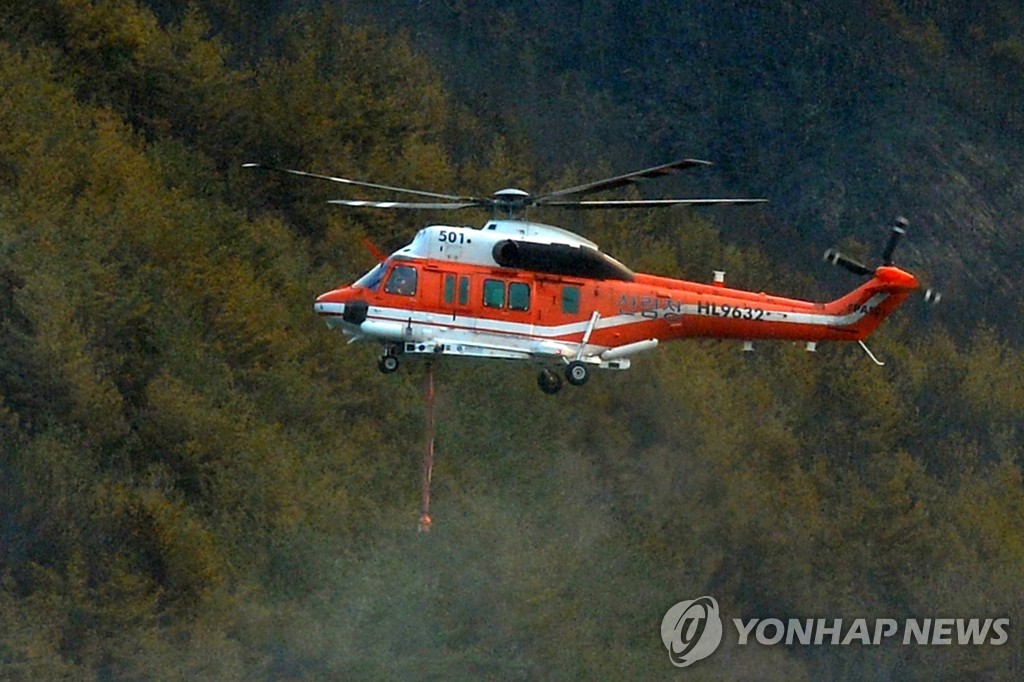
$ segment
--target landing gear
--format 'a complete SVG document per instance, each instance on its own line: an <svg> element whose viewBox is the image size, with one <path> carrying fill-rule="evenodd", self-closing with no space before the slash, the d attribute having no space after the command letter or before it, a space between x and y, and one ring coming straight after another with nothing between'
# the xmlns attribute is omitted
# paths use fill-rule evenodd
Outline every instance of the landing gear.
<svg viewBox="0 0 1024 682"><path fill-rule="evenodd" d="M393 347L385 348L385 353L378 359L378 368L381 373L386 374L390 374L396 372L399 367L399 360L395 352Z"/></svg>
<svg viewBox="0 0 1024 682"><path fill-rule="evenodd" d="M557 393L561 390L564 381L558 372L545 368L540 371L537 380L538 385L543 392L550 395ZM589 380L590 371L585 362L573 361L566 366L565 377L568 382L575 386L581 386Z"/></svg>
<svg viewBox="0 0 1024 682"><path fill-rule="evenodd" d="M574 360L568 364L565 372L567 381L574 386L581 386L587 382L589 378L589 370L585 363L578 360Z"/></svg>
<svg viewBox="0 0 1024 682"><path fill-rule="evenodd" d="M548 369L542 369L539 374L537 380L538 385L545 394L553 395L559 392L563 385L561 377L556 373Z"/></svg>

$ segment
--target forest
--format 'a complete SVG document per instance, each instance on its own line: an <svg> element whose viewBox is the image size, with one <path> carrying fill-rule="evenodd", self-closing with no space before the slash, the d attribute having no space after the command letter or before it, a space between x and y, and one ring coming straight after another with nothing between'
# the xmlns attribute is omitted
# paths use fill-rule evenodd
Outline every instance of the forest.
<svg viewBox="0 0 1024 682"><path fill-rule="evenodd" d="M865 0L832 15L801 3L727 3L741 10L719 25L710 6L658 15L659 2L631 17L628 3L551 3L573 20L536 25L535 2L287 2L88 0L0 1L0 678L7 680L670 679L1018 679L1024 669L1024 447L1020 187L1014 163L1024 151L1024 16L1013 3L991 1L961 11L936 0ZM555 188L686 156L720 161L703 178L671 180L651 190L774 194L766 207L537 216L585 235L635 270L706 281L720 268L735 286L821 300L856 283L816 260L833 243L872 260L900 198L912 224L927 224L905 264L949 288L942 307L908 303L870 339L881 369L855 345L758 344L751 355L731 341L666 343L623 373L607 373L552 397L538 393L533 370L513 364L439 361L433 530L417 534L423 430L423 372L411 361L390 378L375 371L376 349L327 330L311 311L315 295L358 277L375 263L361 240L394 250L435 216L373 213L327 206L347 189L246 171L241 164L256 161L435 191L488 195L499 187ZM1008 618L1008 642L998 645L738 646L733 632L713 656L681 672L672 666L658 632L673 603L713 594L729 630L733 618ZM640 29L602 32L586 22L653 28L666 56L680 35L714 67L713 87L695 90L685 64L666 61L658 78L630 59ZM874 86L915 91L930 113L908 122ZM920 152L889 192L901 139ZM730 56L705 29L714 24L741 37ZM771 74L785 74L785 94L749 88ZM956 155L921 143L932 134L956 143ZM824 81L847 99L813 102Z"/></svg>

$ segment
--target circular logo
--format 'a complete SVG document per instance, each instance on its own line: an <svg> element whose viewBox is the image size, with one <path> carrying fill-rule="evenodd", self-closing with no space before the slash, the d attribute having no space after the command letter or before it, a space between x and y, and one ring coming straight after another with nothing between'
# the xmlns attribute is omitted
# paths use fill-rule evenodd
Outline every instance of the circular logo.
<svg viewBox="0 0 1024 682"><path fill-rule="evenodd" d="M686 667L708 656L716 650L722 639L722 625L717 602L712 596L704 596L697 599L679 602L670 608L663 618L661 629L662 640L669 653L670 659L676 667Z"/></svg>

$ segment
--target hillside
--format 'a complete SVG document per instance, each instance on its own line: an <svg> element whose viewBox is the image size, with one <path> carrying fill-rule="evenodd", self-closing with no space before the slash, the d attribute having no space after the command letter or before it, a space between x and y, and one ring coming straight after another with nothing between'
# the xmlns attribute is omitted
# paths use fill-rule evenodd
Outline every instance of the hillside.
<svg viewBox="0 0 1024 682"><path fill-rule="evenodd" d="M346 344L310 313L313 297L371 266L361 236L388 248L400 246L425 217L338 211L324 204L339 188L245 173L240 163L257 160L428 189L485 193L512 184L533 188L598 177L681 154L716 158L714 177L679 180L685 189L770 194L739 161L778 166L764 157L722 152L736 136L633 127L646 145L612 135L628 118L591 118L607 139L568 134L578 106L613 112L637 107L630 75L563 21L544 24L566 35L556 43L524 34L512 9L503 21L476 22L469 2L395 4L396 23L421 6L453 26L395 31L346 7L301 11L279 2L257 16L230 0L194 3L46 0L33 5L0 1L0 678L14 680L641 679L674 674L657 631L664 612L677 601L713 593L729 618L1010 618L1010 640L1000 646L725 647L692 671L707 678L858 679L866 669L889 679L1014 678L1024 652L1014 627L1024 616L1024 494L1020 464L1024 406L1023 353L1006 315L919 317L899 314L871 343L889 363L879 370L856 348L829 346L812 356L791 345L760 344L752 358L732 343L668 343L621 375L596 377L583 389L542 396L530 370L504 364L440 364L434 532L415 534L422 428L422 375L413 365L387 379L374 370L375 348ZM736 284L808 296L833 286L779 253L807 234L797 219L809 208L781 199L766 217L750 210L575 217L571 224L638 269L699 278L722 266ZM478 90L473 100L447 65L480 26L567 50L624 82L595 83L596 72L579 70L577 87L548 78L551 57L495 62L504 42L460 61L483 72L514 63L536 74L505 73L552 108L543 122ZM716 83L700 92L706 115L740 123L749 109L727 107L732 92ZM951 177L927 155L918 158L920 178ZM838 162L805 171L816 182L850 170ZM1012 159L1011 132L984 153ZM764 245L742 222L779 229ZM1001 186L979 194L991 208L1010 195ZM839 203L834 234L852 234ZM783 97L775 116L790 126ZM651 88L657 105L672 94Z"/></svg>

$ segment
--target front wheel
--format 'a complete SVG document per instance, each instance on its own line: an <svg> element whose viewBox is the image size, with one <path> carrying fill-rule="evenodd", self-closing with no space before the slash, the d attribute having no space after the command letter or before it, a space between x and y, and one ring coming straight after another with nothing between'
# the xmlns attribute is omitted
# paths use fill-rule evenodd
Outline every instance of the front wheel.
<svg viewBox="0 0 1024 682"><path fill-rule="evenodd" d="M569 363L565 372L567 381L574 386L581 386L587 382L589 378L589 370L586 364L578 360Z"/></svg>

